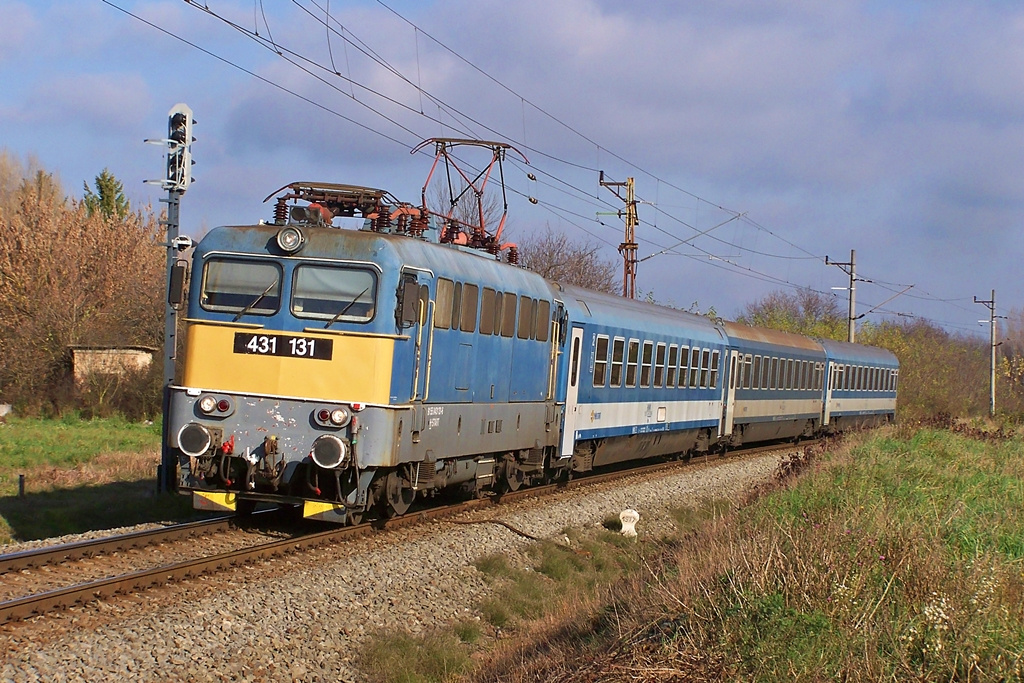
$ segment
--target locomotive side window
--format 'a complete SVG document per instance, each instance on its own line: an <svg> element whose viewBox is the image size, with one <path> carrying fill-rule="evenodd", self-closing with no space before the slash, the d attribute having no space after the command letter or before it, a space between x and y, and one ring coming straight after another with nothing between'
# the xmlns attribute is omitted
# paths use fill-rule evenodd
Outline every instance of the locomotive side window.
<svg viewBox="0 0 1024 683"><path fill-rule="evenodd" d="M677 345L673 344L668 347L668 360L666 386L671 388L676 386L676 382L678 358L678 349Z"/></svg>
<svg viewBox="0 0 1024 683"><path fill-rule="evenodd" d="M636 387L637 373L639 361L639 340L633 339L629 341L626 371L626 387Z"/></svg>
<svg viewBox="0 0 1024 683"><path fill-rule="evenodd" d="M524 296L520 298L519 322L517 335L519 339L529 339L532 337L535 308L535 303L533 299L529 297Z"/></svg>
<svg viewBox="0 0 1024 683"><path fill-rule="evenodd" d="M202 291L200 300L202 307L208 310L240 313L239 317L243 314L269 315L275 313L280 305L280 293L281 267L275 263L230 259L209 259L204 266Z"/></svg>
<svg viewBox="0 0 1024 683"><path fill-rule="evenodd" d="M651 383L651 375L653 360L653 342L645 341L643 344L643 352L641 368L641 381L640 383L642 387L649 387Z"/></svg>
<svg viewBox="0 0 1024 683"><path fill-rule="evenodd" d="M596 339L596 344L595 361L593 383L594 387L604 387L606 379L609 341L607 336L598 335Z"/></svg>
<svg viewBox="0 0 1024 683"><path fill-rule="evenodd" d="M515 293L505 293L503 297L502 312L501 335L504 337L512 337L515 331L517 300Z"/></svg>
<svg viewBox="0 0 1024 683"><path fill-rule="evenodd" d="M454 286L452 301L452 308L450 320L451 329L455 330L459 328L461 315L462 283L457 282Z"/></svg>
<svg viewBox="0 0 1024 683"><path fill-rule="evenodd" d="M610 382L610 386L615 387L621 386L622 380L622 375L624 356L624 346L625 342L623 338L614 338L613 343L612 364Z"/></svg>
<svg viewBox="0 0 1024 683"><path fill-rule="evenodd" d="M443 278L439 278L437 282L437 290L434 317L434 327L440 329L449 329L451 325L451 317L454 288L453 281Z"/></svg>
<svg viewBox="0 0 1024 683"><path fill-rule="evenodd" d="M291 310L298 317L305 318L324 319L334 322L341 320L353 322L367 322L373 317L376 294L376 274L368 270L316 265L300 265L295 269L292 287Z"/></svg>
<svg viewBox="0 0 1024 683"><path fill-rule="evenodd" d="M550 302L545 300L538 300L537 304L536 325L536 340L542 342L548 341L550 324Z"/></svg>
<svg viewBox="0 0 1024 683"><path fill-rule="evenodd" d="M659 387L663 386L664 382L666 355L666 345L663 343L658 343L656 348L655 361L655 367L654 386Z"/></svg>
<svg viewBox="0 0 1024 683"><path fill-rule="evenodd" d="M700 370L700 349L695 347L691 349L689 373L689 388L697 388Z"/></svg>
<svg viewBox="0 0 1024 683"><path fill-rule="evenodd" d="M495 323L496 294L495 290L488 288L484 288L482 294L481 302L480 325L480 333L486 335L490 335L494 333L495 329Z"/></svg>
<svg viewBox="0 0 1024 683"><path fill-rule="evenodd" d="M461 314L461 322L460 329L465 332L473 332L476 328L476 323L478 300L478 286L471 284L465 284L462 289Z"/></svg>
<svg viewBox="0 0 1024 683"><path fill-rule="evenodd" d="M717 384L719 371L719 367L720 351L714 350L711 354L711 360L709 384L711 388L717 388ZM750 362L749 356L747 356L746 367L749 372Z"/></svg>

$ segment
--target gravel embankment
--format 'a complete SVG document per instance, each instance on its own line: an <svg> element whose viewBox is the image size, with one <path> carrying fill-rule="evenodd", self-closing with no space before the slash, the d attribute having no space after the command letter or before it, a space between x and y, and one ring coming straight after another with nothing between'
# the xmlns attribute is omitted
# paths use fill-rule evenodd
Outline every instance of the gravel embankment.
<svg viewBox="0 0 1024 683"><path fill-rule="evenodd" d="M472 561L488 554L505 553L522 562L521 553L530 541L496 524L454 524L442 521L361 539L158 589L136 598L120 598L108 604L71 609L65 613L0 628L0 680L9 681L291 681L361 681L355 654L368 633L378 629L405 629L414 633L460 619L475 618L474 606L489 588ZM657 534L671 528L667 510L706 497L731 496L771 478L780 457L776 454L685 468L673 473L560 493L553 496L469 515L464 518L498 518L538 537L562 538L563 529L592 527L630 506L640 512L639 534Z"/></svg>

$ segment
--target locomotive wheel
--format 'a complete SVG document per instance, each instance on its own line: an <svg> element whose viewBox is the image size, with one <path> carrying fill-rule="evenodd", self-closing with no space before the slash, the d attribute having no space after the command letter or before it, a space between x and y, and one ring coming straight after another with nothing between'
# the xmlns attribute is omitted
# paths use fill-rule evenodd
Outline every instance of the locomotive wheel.
<svg viewBox="0 0 1024 683"><path fill-rule="evenodd" d="M512 492L516 491L521 487L525 480L525 474L519 466L514 457L508 456L504 459L503 468L503 474L502 489L507 492Z"/></svg>
<svg viewBox="0 0 1024 683"><path fill-rule="evenodd" d="M410 507L415 497L415 491L408 480L395 470L386 475L383 486L385 508L384 513L389 517L404 515Z"/></svg>
<svg viewBox="0 0 1024 683"><path fill-rule="evenodd" d="M357 511L349 507L346 511L346 524L349 526L355 526L362 523L366 511L360 510Z"/></svg>

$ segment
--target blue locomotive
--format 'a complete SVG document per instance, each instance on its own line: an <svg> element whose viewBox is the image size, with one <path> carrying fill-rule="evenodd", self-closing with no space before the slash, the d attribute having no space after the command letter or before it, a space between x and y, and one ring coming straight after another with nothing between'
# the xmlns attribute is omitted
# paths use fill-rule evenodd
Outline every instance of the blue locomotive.
<svg viewBox="0 0 1024 683"><path fill-rule="evenodd" d="M565 477L611 463L672 455L690 456L747 443L800 438L848 427L884 423L894 418L898 372L896 357L884 350L747 327L552 282L498 258L502 244L435 219L378 189L296 182L278 202L273 223L213 229L194 250L181 384L170 388L167 447L177 456L177 490L193 495L196 508L250 511L259 501L300 506L305 517L352 524L369 514L400 515L416 500L456 487L476 496ZM363 229L341 229L331 223L336 216L363 219Z"/></svg>

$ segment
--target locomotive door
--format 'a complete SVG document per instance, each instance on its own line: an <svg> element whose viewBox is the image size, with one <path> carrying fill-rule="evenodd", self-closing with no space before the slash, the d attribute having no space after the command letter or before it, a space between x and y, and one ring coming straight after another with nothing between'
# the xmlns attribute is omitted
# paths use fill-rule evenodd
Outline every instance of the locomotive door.
<svg viewBox="0 0 1024 683"><path fill-rule="evenodd" d="M576 429L579 415L578 399L580 375L580 368L582 360L582 348L583 328L573 327L571 336L570 349L570 361L568 369L567 385L561 446L560 456L564 458L572 455L574 450Z"/></svg>
<svg viewBox="0 0 1024 683"><path fill-rule="evenodd" d="M735 395L737 386L739 382L739 368L741 364L737 350L731 350L729 357L729 379L723 393L725 402L723 418L719 436L727 436L732 434L734 424L735 410Z"/></svg>
<svg viewBox="0 0 1024 683"><path fill-rule="evenodd" d="M433 335L431 316L433 312L433 302L430 298L429 287L430 278L429 273L408 269L404 269L403 274L404 291L403 300L403 320L412 324L407 334L414 340L413 374L412 383L412 401L425 400L428 392Z"/></svg>

